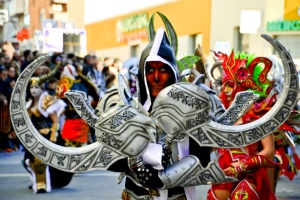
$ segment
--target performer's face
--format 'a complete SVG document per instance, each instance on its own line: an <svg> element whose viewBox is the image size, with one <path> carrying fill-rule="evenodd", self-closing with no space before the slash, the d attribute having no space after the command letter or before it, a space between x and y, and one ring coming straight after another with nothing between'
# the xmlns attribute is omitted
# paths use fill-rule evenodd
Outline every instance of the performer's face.
<svg viewBox="0 0 300 200"><path fill-rule="evenodd" d="M225 84L224 82L223 89L228 101L232 101L232 100L234 97L233 90L234 92L234 83L230 81L227 81Z"/></svg>
<svg viewBox="0 0 300 200"><path fill-rule="evenodd" d="M8 75L8 71L6 70L2 70L2 72L0 74L0 78L3 82L4 81L6 80Z"/></svg>
<svg viewBox="0 0 300 200"><path fill-rule="evenodd" d="M30 86L30 92L33 97L38 97L36 96L42 95L40 94L44 91L43 90L40 86L36 85L32 85L34 86Z"/></svg>
<svg viewBox="0 0 300 200"><path fill-rule="evenodd" d="M150 93L150 94L152 97L156 97L159 93L162 90L166 87L170 78L171 78L172 72L171 68L166 64L159 61L152 61L146 63L146 73L147 83L149 87Z"/></svg>

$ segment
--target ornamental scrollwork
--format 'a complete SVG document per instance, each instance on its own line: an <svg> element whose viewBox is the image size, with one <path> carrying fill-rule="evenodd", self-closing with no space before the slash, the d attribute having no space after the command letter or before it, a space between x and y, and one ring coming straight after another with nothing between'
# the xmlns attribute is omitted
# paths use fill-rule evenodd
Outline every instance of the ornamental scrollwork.
<svg viewBox="0 0 300 200"><path fill-rule="evenodd" d="M72 156L71 158L71 162L75 162L77 166L81 161L82 159L82 156Z"/></svg>
<svg viewBox="0 0 300 200"><path fill-rule="evenodd" d="M100 153L99 158L100 162L105 166L111 161L112 157L113 157L111 153L113 151L106 149L104 150Z"/></svg>
<svg viewBox="0 0 300 200"><path fill-rule="evenodd" d="M180 101L182 104L190 106L193 108L195 107L196 110L199 110L208 106L208 103L188 94L187 94L182 91L178 89L175 89L173 88L166 94L170 97L177 101Z"/></svg>
<svg viewBox="0 0 300 200"><path fill-rule="evenodd" d="M10 101L12 102L12 108L14 109L18 109L20 105L20 102L15 100Z"/></svg>
<svg viewBox="0 0 300 200"><path fill-rule="evenodd" d="M99 141L106 144L110 146L114 146L115 148L119 148L121 145L123 141L116 139L113 134L107 133L108 132L103 132L101 136L98 137Z"/></svg>
<svg viewBox="0 0 300 200"><path fill-rule="evenodd" d="M109 123L111 129L113 129L123 124L122 121L126 121L125 122L131 119L135 116L137 115L135 114L128 109L126 109L121 115L119 114L116 115L111 118L108 123Z"/></svg>
<svg viewBox="0 0 300 200"><path fill-rule="evenodd" d="M209 111L208 110L204 110L206 111L201 112L197 115L196 119L190 119L186 121L186 125L188 129L192 128L198 125L202 124L208 120L210 119Z"/></svg>
<svg viewBox="0 0 300 200"><path fill-rule="evenodd" d="M245 133L248 137L248 141L249 140L251 141L256 140L262 137L263 135L258 129L254 129Z"/></svg>
<svg viewBox="0 0 300 200"><path fill-rule="evenodd" d="M58 156L56 155L58 161L57 164L58 166L62 166L63 168L64 164L64 161L66 157L67 156Z"/></svg>
<svg viewBox="0 0 300 200"><path fill-rule="evenodd" d="M45 147L43 146L38 148L39 151L36 153L41 156L46 157L46 156L48 149Z"/></svg>
<svg viewBox="0 0 300 200"><path fill-rule="evenodd" d="M25 119L22 117L18 118L15 118L14 121L14 125L18 126L16 127L23 126L25 125Z"/></svg>
<svg viewBox="0 0 300 200"><path fill-rule="evenodd" d="M25 134L25 142L28 143L33 143L31 139L33 138L33 136L29 134Z"/></svg>
<svg viewBox="0 0 300 200"><path fill-rule="evenodd" d="M238 145L242 144L241 143L241 141L239 139L240 136L239 135L235 136L231 134L228 134L228 140Z"/></svg>

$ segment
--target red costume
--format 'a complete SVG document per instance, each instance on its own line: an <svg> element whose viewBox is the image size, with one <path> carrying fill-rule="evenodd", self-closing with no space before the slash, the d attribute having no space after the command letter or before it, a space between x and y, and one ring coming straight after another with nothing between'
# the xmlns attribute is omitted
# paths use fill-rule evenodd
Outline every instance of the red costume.
<svg viewBox="0 0 300 200"><path fill-rule="evenodd" d="M254 58L254 55L250 55L242 53L235 56L233 50L230 56L219 52L214 54L222 63L223 72L222 83L220 98L226 109L229 107L236 94L241 91L250 90L261 96L260 102L256 102L243 116L238 124L245 124L253 121L264 115L272 106L275 102L276 94L269 96L273 86L273 82L269 81L266 77L273 63L267 58L263 57L258 57ZM257 155L261 150L262 144L259 142L243 148L226 149L222 148L217 149L218 160L219 164L223 170L228 169L232 169L226 175L235 176L240 182L234 182L218 184L213 185L208 194L208 199L217 199L214 193L217 190L225 190L231 193L230 199L276 199L269 182L267 175L267 168L274 167L278 165L268 158L262 155ZM232 163L239 163L238 166L233 166ZM256 188L251 187L252 183Z"/></svg>

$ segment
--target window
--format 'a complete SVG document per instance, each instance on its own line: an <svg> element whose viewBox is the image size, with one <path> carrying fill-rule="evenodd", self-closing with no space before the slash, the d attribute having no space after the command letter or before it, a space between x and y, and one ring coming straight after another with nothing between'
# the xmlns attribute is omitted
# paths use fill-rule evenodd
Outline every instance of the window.
<svg viewBox="0 0 300 200"><path fill-rule="evenodd" d="M192 49L190 51L194 53L196 48L197 48L198 43L202 48L202 42L203 38L202 34L196 34L191 36L192 40L192 46L191 44Z"/></svg>
<svg viewBox="0 0 300 200"><path fill-rule="evenodd" d="M240 27L235 27L234 30L234 42L233 47L235 51L240 51L249 52L249 34L244 34L240 33Z"/></svg>
<svg viewBox="0 0 300 200"><path fill-rule="evenodd" d="M139 45L135 45L131 46L130 52L130 56L133 57L138 57L138 49Z"/></svg>

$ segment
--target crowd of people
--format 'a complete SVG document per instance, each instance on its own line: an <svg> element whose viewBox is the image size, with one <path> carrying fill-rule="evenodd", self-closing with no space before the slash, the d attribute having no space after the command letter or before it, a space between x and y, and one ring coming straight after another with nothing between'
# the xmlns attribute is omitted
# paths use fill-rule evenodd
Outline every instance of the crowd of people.
<svg viewBox="0 0 300 200"><path fill-rule="evenodd" d="M98 98L97 95L101 98L104 96L106 90L113 86L116 82L116 78L117 74L120 70L121 65L121 61L110 57L106 57L101 60L97 56L88 54L82 58L72 53L65 54L63 53L54 53L46 62L35 71L33 76L38 77L47 74L58 65L58 68L55 74L46 82L45 87L50 94L55 95L56 93L56 85L63 82L63 77L71 77L75 80L80 76L84 77L88 81L91 87L95 87L95 91L97 92L94 97ZM22 145L14 133L10 120L9 113L9 106L11 94L18 77L25 68L34 60L41 55L39 52L27 49L19 53L10 42L5 42L2 47L2 51L0 54L0 102L0 147L1 151L11 152L21 150L23 149Z"/></svg>
<svg viewBox="0 0 300 200"><path fill-rule="evenodd" d="M95 142L95 130L89 127L79 116L63 94L70 89L83 91L89 96L91 104L95 107L107 90L115 85L117 74L120 70L121 64L121 60L108 57L101 60L95 55L87 55L82 58L72 53L54 53L40 66L35 70L30 81L26 94L26 107L33 124L43 136L52 142L62 146L80 147ZM43 55L38 52L27 49L19 53L10 42L5 42L2 47L2 51L0 54L0 134L0 150L4 152L25 151L24 156L23 165L30 175L33 182L29 187L36 193L50 192L52 187L61 187L67 185L72 177L73 173L66 173L46 165L39 159L31 154L22 144L14 131L10 117L9 110L12 91L19 76L33 61ZM34 170L40 168L39 172Z"/></svg>

